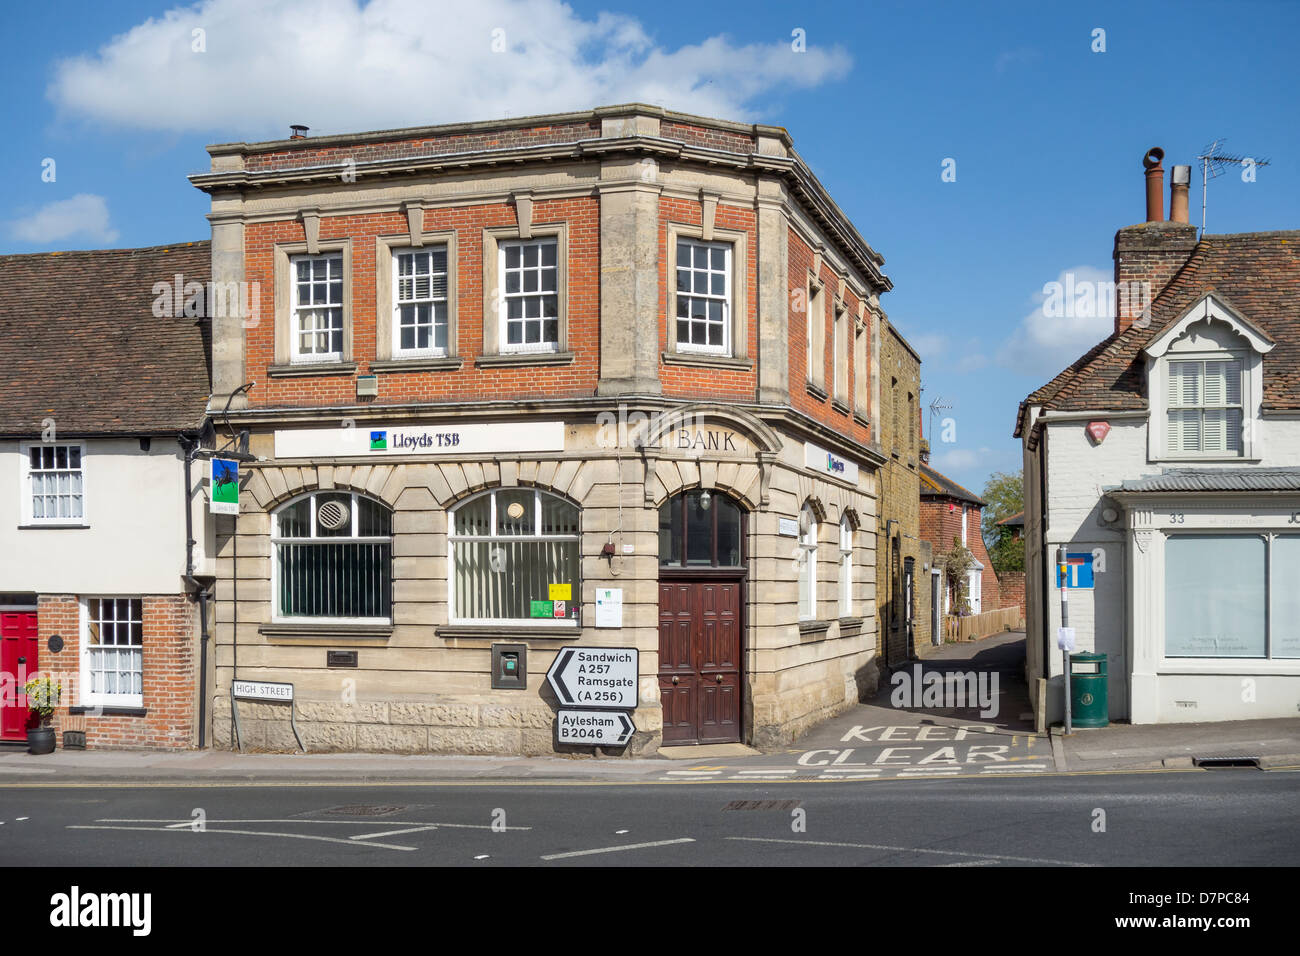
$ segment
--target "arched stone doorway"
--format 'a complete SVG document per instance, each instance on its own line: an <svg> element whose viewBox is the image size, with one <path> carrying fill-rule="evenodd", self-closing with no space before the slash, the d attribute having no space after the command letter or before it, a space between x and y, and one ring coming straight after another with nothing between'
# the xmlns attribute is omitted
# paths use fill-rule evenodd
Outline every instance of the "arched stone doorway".
<svg viewBox="0 0 1300 956"><path fill-rule="evenodd" d="M717 490L693 489L669 497L659 508L659 681L663 711L663 745L740 742L744 735L744 591L747 568L747 515L736 500Z"/></svg>

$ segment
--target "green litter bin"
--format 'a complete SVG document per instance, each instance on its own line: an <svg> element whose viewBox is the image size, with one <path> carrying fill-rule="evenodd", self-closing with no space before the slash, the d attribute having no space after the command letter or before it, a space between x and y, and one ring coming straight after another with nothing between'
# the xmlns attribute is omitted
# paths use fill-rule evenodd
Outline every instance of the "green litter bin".
<svg viewBox="0 0 1300 956"><path fill-rule="evenodd" d="M1071 655L1071 692L1072 726L1085 728L1100 728L1108 726L1107 654L1079 652Z"/></svg>

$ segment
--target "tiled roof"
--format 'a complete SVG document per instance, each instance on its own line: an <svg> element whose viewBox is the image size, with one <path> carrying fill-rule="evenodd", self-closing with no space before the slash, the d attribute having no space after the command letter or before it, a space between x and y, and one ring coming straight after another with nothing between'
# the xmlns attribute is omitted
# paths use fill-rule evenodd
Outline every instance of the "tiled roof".
<svg viewBox="0 0 1300 956"><path fill-rule="evenodd" d="M997 525L1011 527L1023 527L1024 523L1024 512L1022 511L1006 517L996 522Z"/></svg>
<svg viewBox="0 0 1300 956"><path fill-rule="evenodd" d="M164 434L182 428L194 428L201 422L210 390L210 333L208 319L154 315L155 283L172 287L178 273L182 283L207 283L210 277L210 242L202 241L150 248L61 252L0 256L0 434L33 437L43 431L43 420L53 418L57 434L80 436L121 433Z"/></svg>
<svg viewBox="0 0 1300 956"><path fill-rule="evenodd" d="M921 464L921 481L920 496L923 498L948 497L969 502L983 508L987 503L967 489L925 464Z"/></svg>
<svg viewBox="0 0 1300 956"><path fill-rule="evenodd" d="M1269 468L1265 469L1230 469L1210 470L1170 469L1159 475L1124 481L1118 490L1130 492L1282 491L1300 491L1300 468Z"/></svg>
<svg viewBox="0 0 1300 956"><path fill-rule="evenodd" d="M1233 308L1277 343L1264 360L1263 404L1266 409L1300 409L1300 231L1270 232L1203 236L1187 262L1152 302L1150 323L1144 328L1132 326L1103 340L1024 401L1018 414L1016 433L1022 430L1026 406L1037 405L1056 410L1145 410L1143 350L1207 293L1213 292L1230 302Z"/></svg>

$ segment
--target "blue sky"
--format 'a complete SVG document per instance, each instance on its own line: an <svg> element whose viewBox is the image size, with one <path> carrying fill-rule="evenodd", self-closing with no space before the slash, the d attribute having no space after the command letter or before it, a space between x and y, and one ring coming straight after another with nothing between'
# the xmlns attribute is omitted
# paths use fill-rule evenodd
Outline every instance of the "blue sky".
<svg viewBox="0 0 1300 956"><path fill-rule="evenodd" d="M1272 160L1247 183L1235 169L1210 184L1209 233L1300 228L1300 127L1294 64L1300 20L1298 3L683 3L654 4L492 0L457 5L415 0L212 0L192 5L141 2L24 4L7 8L0 71L5 93L7 146L0 154L0 252L148 245L207 237L207 201L183 177L206 167L208 142L278 138L296 121L322 133L555 111L639 99L681 110L786 126L802 155L870 243L883 254L895 288L881 304L923 356L924 403L943 397L951 442L932 436L935 466L977 491L991 471L1019 469L1019 443L1010 437L1017 402L1107 332L1108 318L1048 319L1040 307L1045 282L1109 278L1114 230L1144 219L1141 156L1151 145L1165 148L1165 165L1190 164L1209 141L1226 136L1226 150ZM1192 219L1200 214L1199 167L1193 175ZM792 50L794 31L804 31L805 51ZM1093 52L1098 28L1104 31L1105 52ZM941 179L948 159L956 181ZM54 159L54 182L41 177Z"/></svg>

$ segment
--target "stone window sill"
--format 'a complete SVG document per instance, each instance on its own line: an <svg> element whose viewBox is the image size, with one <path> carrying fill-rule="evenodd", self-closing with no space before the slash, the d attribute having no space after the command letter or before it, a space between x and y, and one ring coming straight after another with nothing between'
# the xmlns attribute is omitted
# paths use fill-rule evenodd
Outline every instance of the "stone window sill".
<svg viewBox="0 0 1300 956"><path fill-rule="evenodd" d="M800 636L802 640L819 640L825 638L829 630L830 622L825 620L818 621L800 621L799 626Z"/></svg>
<svg viewBox="0 0 1300 956"><path fill-rule="evenodd" d="M572 640L582 632L578 625L545 627L525 625L489 625L455 624L435 627L435 635L440 638L518 638Z"/></svg>
<svg viewBox="0 0 1300 956"><path fill-rule="evenodd" d="M394 373L436 371L459 371L463 366L463 359L459 356L432 356L424 357L380 360L369 363L369 370L373 373Z"/></svg>
<svg viewBox="0 0 1300 956"><path fill-rule="evenodd" d="M143 717L147 716L147 708L140 707L104 705L100 706L88 705L86 706L73 706L68 708L68 714L73 715L106 716L122 716Z"/></svg>
<svg viewBox="0 0 1300 956"><path fill-rule="evenodd" d="M269 366L267 371L269 376L273 378L286 377L302 377L340 375L353 375L357 369L357 362L321 362L319 363L310 363L275 365Z"/></svg>
<svg viewBox="0 0 1300 956"><path fill-rule="evenodd" d="M565 352L530 352L504 353L478 356L475 360L475 367L547 366L572 365L576 357L573 352Z"/></svg>
<svg viewBox="0 0 1300 956"><path fill-rule="evenodd" d="M853 418L856 423L864 427L870 427L871 422L867 416L855 411L853 414Z"/></svg>
<svg viewBox="0 0 1300 956"><path fill-rule="evenodd" d="M817 400L823 402L827 400L828 394L822 387L810 382L806 386L807 392Z"/></svg>
<svg viewBox="0 0 1300 956"><path fill-rule="evenodd" d="M842 414L846 415L850 415L850 408L847 403L838 398L831 401L831 405L832 409Z"/></svg>
<svg viewBox="0 0 1300 956"><path fill-rule="evenodd" d="M839 630L841 635L860 634L865 618L853 616L839 618Z"/></svg>
<svg viewBox="0 0 1300 956"><path fill-rule="evenodd" d="M393 632L393 624L365 624L290 622L262 624L259 628L259 633L269 638L308 638L317 637L327 643L339 640L356 639L387 639Z"/></svg>
<svg viewBox="0 0 1300 956"><path fill-rule="evenodd" d="M720 368L739 370L752 370L753 363L749 358L720 355L708 353L680 352L672 352L666 351L660 354L662 362L666 365L697 367Z"/></svg>
<svg viewBox="0 0 1300 956"><path fill-rule="evenodd" d="M92 526L82 523L55 523L30 523L20 524L16 527L20 530L29 530L70 529L88 529Z"/></svg>

